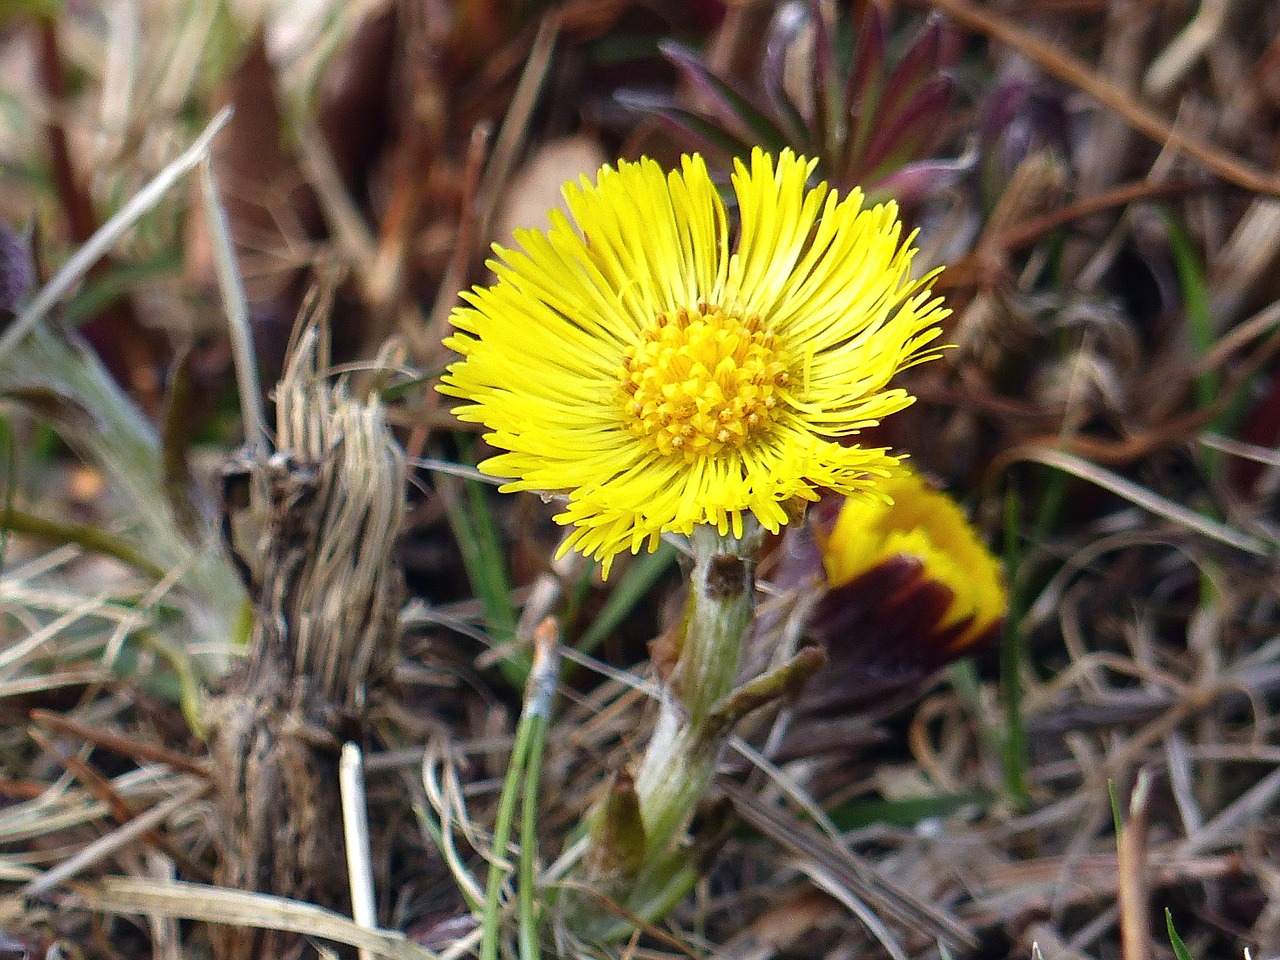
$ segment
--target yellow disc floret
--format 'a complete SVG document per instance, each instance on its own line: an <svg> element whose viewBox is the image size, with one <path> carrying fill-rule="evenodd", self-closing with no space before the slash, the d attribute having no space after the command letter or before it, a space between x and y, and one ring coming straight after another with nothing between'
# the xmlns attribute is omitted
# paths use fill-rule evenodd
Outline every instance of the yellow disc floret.
<svg viewBox="0 0 1280 960"><path fill-rule="evenodd" d="M776 346L774 335L763 329L757 315L744 319L703 302L697 308L659 314L654 323L641 332L640 342L625 352L621 377L621 394L632 433L650 439L663 456L682 455L687 459L720 452L724 447L740 448L766 428L790 377L785 356Z"/></svg>

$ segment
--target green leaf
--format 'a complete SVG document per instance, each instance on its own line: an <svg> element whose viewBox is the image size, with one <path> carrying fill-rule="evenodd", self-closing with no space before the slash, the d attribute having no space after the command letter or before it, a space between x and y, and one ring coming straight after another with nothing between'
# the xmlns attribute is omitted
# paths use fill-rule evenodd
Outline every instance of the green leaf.
<svg viewBox="0 0 1280 960"><path fill-rule="evenodd" d="M1174 926L1171 911L1166 907L1165 912L1167 931L1175 956L1179 960L1194 960L1193 956L1180 937Z"/></svg>
<svg viewBox="0 0 1280 960"><path fill-rule="evenodd" d="M984 791L968 791L961 793L950 793L893 800L874 800L839 806L830 811L829 818L842 832L861 829L877 824L908 828L913 827L925 820L948 816L970 806L987 807L993 798Z"/></svg>
<svg viewBox="0 0 1280 960"><path fill-rule="evenodd" d="M77 326L123 298L130 290L147 281L176 274L182 265L182 252L176 247L142 261L122 264L87 283L83 290L67 302L64 315L72 325Z"/></svg>
<svg viewBox="0 0 1280 960"><path fill-rule="evenodd" d="M1124 829L1123 814L1116 790L1114 779L1108 778L1107 785L1109 800L1112 809L1113 823L1115 834L1118 840L1122 837Z"/></svg>
<svg viewBox="0 0 1280 960"><path fill-rule="evenodd" d="M654 552L641 555L631 563L595 619L579 637L574 645L579 652L590 653L617 628L675 560L678 552L668 544L662 543Z"/></svg>

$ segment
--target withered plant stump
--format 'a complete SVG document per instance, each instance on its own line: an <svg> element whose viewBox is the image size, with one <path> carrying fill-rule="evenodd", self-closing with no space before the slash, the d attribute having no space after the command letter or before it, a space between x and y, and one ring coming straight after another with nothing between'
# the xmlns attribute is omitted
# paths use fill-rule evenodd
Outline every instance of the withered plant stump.
<svg viewBox="0 0 1280 960"><path fill-rule="evenodd" d="M224 532L252 595L254 619L250 652L207 708L218 816L218 884L293 898L349 913L338 780L338 761L343 741L360 738L366 706L389 677L398 638L398 614L403 591L392 550L403 518L404 458L386 426L379 404L351 400L343 384L325 384L321 372L328 364L314 326L302 335L277 390L276 453L249 450L224 470ZM255 960L300 956L309 948L298 935L218 925L213 930L216 960Z"/></svg>

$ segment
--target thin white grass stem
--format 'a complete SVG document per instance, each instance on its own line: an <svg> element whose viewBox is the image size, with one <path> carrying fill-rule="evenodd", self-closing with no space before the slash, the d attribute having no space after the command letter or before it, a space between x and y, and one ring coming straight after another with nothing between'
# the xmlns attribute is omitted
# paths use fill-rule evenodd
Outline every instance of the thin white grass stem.
<svg viewBox="0 0 1280 960"><path fill-rule="evenodd" d="M483 933L477 928L466 935L453 942L453 944L438 954L438 960L456 960L461 957L473 955Z"/></svg>
<svg viewBox="0 0 1280 960"><path fill-rule="evenodd" d="M1220 451L1253 462L1273 467L1280 467L1280 453L1270 448L1238 441L1213 433L1200 434L1197 439L1200 444L1210 449Z"/></svg>
<svg viewBox="0 0 1280 960"><path fill-rule="evenodd" d="M22 641L0 652L0 674L23 661L42 645L55 637L63 630L80 620L91 615L108 604L111 596L105 592L86 599Z"/></svg>
<svg viewBox="0 0 1280 960"><path fill-rule="evenodd" d="M339 782L343 821L345 848L352 905L352 918L358 926L371 930L376 928L376 910L370 851L366 798L361 750L355 743L347 742L342 747L339 768ZM358 949L360 960L373 960L373 954L364 947Z"/></svg>
<svg viewBox="0 0 1280 960"><path fill-rule="evenodd" d="M56 689L88 685L105 681L110 675L101 670L76 670L47 675L42 675L5 682L0 693L2 697L17 697L35 693L42 693Z"/></svg>
<svg viewBox="0 0 1280 960"><path fill-rule="evenodd" d="M440 817L439 830L440 850L460 891L466 899L471 910L477 914L482 911L483 891L478 881L471 873L457 850L454 838L454 806L458 806L464 819L466 814L454 777L447 777L448 786L442 784L436 774L433 759L429 753L423 764L423 785L429 801L435 808ZM459 829L473 846L478 848L473 834L465 823ZM439 761L442 767L449 760L443 753Z"/></svg>
<svg viewBox="0 0 1280 960"><path fill-rule="evenodd" d="M1179 857L1191 857L1217 847L1230 847L1243 824L1271 809L1280 793L1280 770L1276 770L1258 782L1219 813L1199 831L1178 845L1174 854Z"/></svg>
<svg viewBox="0 0 1280 960"><path fill-rule="evenodd" d="M124 616L120 618L105 646L102 658L103 666L108 669L113 667L123 647L128 634L145 621L146 617L144 612L153 609L173 588L187 571L190 561L175 565L146 592L139 603Z"/></svg>
<svg viewBox="0 0 1280 960"><path fill-rule="evenodd" d="M794 780L765 756L740 737L735 735L729 738L729 745L737 752L765 774L782 792L802 809L827 836L837 843L841 842L839 829L817 802L812 799Z"/></svg>
<svg viewBox="0 0 1280 960"><path fill-rule="evenodd" d="M407 463L412 466L434 472L454 476L495 486L508 482L503 478L491 476L482 472L477 468L442 460L430 458L408 458Z"/></svg>
<svg viewBox="0 0 1280 960"><path fill-rule="evenodd" d="M234 359L246 444L252 457L263 460L266 455L267 428L248 314L248 302L233 246L228 219L220 200L211 165L206 156L200 168L199 179L210 236L215 270L227 318Z"/></svg>
<svg viewBox="0 0 1280 960"><path fill-rule="evenodd" d="M72 288L113 245L147 213L155 207L169 190L207 155L211 141L231 116L230 108L225 108L217 114L191 146L162 170L89 238L36 295L0 338L0 359L4 358L16 345Z"/></svg>

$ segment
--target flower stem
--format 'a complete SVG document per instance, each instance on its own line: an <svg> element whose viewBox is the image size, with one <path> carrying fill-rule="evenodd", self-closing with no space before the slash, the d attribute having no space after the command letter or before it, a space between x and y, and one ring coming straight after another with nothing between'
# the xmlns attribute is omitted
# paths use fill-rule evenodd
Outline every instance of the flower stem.
<svg viewBox="0 0 1280 960"><path fill-rule="evenodd" d="M721 724L713 723L712 708L732 692L741 657L745 635L752 622L754 556L760 538L757 530L741 541L719 536L713 527L697 527L692 538L694 562L676 663L663 687L657 724L636 778L636 789L646 833L647 862L661 856L679 838L710 783L724 738Z"/></svg>
<svg viewBox="0 0 1280 960"><path fill-rule="evenodd" d="M624 776L595 813L591 829L592 847L584 864L585 884L611 898L640 920L656 920L673 907L687 891L698 874L681 842L697 807L709 789L720 753L733 725L724 707L734 692L744 641L753 621L754 561L763 533L751 520L741 538L720 535L713 527L696 527L692 537L693 566L684 616L669 649L655 655L662 681L658 720L633 782ZM577 932L603 940L627 934L629 925L584 908L569 920Z"/></svg>

